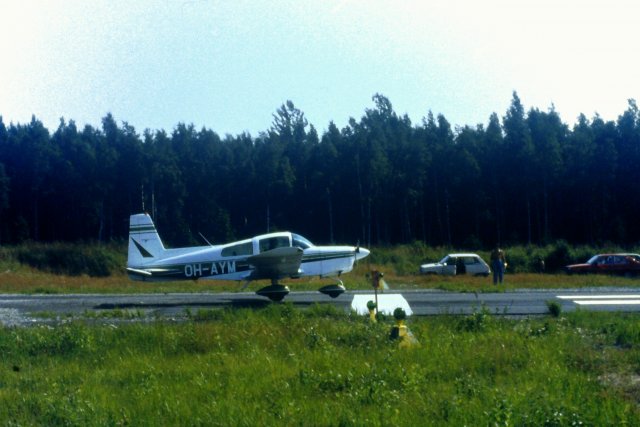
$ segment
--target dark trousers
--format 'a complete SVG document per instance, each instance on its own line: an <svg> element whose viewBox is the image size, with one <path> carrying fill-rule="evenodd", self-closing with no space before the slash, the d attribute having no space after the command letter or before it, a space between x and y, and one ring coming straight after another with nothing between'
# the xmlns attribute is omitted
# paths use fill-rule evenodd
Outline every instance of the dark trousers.
<svg viewBox="0 0 640 427"><path fill-rule="evenodd" d="M504 263L500 260L493 260L492 263L493 277L493 281L494 285L498 284L498 281L501 285L503 283L504 267Z"/></svg>

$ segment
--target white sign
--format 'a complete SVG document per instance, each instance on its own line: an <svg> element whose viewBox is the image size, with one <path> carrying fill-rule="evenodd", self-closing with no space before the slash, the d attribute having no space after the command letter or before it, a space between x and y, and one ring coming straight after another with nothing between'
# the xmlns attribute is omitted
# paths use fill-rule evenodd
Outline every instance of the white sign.
<svg viewBox="0 0 640 427"><path fill-rule="evenodd" d="M405 312L407 316L411 315L412 311L406 299L400 294L378 294L378 312L381 313L392 316L395 309L398 308L402 308ZM367 307L368 301L375 301L375 294L355 294L351 306L358 314L365 315L370 313Z"/></svg>

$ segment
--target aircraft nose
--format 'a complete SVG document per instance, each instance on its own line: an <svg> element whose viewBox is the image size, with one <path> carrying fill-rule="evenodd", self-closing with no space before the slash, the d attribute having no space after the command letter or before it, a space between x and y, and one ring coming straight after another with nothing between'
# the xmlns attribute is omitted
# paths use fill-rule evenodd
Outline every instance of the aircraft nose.
<svg viewBox="0 0 640 427"><path fill-rule="evenodd" d="M370 251L368 249L361 247L357 249L356 256L357 261L366 257L370 254Z"/></svg>

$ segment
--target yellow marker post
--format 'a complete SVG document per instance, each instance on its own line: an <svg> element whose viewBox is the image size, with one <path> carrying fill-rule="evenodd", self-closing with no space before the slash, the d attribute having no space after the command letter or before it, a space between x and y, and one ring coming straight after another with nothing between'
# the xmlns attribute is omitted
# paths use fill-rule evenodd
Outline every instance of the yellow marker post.
<svg viewBox="0 0 640 427"><path fill-rule="evenodd" d="M403 348L411 347L416 344L418 344L418 342L405 324L406 312L401 308L396 308L394 311L394 317L396 320L396 325L392 329L390 335L390 339L399 339L399 346Z"/></svg>
<svg viewBox="0 0 640 427"><path fill-rule="evenodd" d="M368 301L367 303L367 307L369 311L369 313L370 319L372 323L376 323L377 322L376 317L376 311L377 305L376 303L372 301Z"/></svg>
<svg viewBox="0 0 640 427"><path fill-rule="evenodd" d="M405 347L409 347L412 345L411 341L409 337L409 332L408 327L404 324L404 320L398 320L397 323L399 339L399 346L403 348Z"/></svg>

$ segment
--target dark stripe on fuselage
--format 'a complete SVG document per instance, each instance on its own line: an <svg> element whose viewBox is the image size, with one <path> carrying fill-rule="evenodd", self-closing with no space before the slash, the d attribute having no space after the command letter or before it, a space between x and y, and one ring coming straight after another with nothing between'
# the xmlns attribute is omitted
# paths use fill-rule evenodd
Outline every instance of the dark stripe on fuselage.
<svg viewBox="0 0 640 427"><path fill-rule="evenodd" d="M355 258L355 254L351 251L346 252L337 252L327 253L313 254L303 255L301 263L316 262L325 261L338 259L343 258Z"/></svg>

